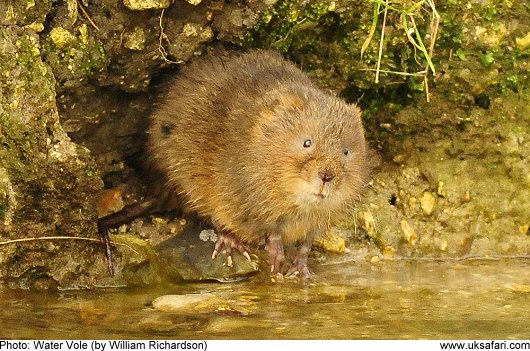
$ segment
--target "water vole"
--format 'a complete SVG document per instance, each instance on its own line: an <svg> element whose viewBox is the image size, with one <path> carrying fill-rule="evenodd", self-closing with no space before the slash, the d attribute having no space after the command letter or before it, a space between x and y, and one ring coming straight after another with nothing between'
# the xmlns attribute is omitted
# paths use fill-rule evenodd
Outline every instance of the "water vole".
<svg viewBox="0 0 530 351"><path fill-rule="evenodd" d="M324 231L348 212L368 180L368 167L365 142L359 109L316 87L302 71L276 53L258 50L242 54L198 59L183 70L176 80L170 84L167 95L153 114L149 134L149 152L155 167L166 177L169 187L182 196L188 207L211 220L219 236L213 257L224 247L230 255L234 248L248 257L246 244L256 243L265 239L273 273L281 271L284 259L283 244L299 243L299 248L293 266L305 279L311 275L307 267L307 258L313 238Z"/></svg>

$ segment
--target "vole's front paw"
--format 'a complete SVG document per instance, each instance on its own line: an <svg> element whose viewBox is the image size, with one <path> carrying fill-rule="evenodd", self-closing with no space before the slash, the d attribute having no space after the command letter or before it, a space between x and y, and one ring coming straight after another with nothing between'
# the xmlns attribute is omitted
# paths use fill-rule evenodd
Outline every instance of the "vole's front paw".
<svg viewBox="0 0 530 351"><path fill-rule="evenodd" d="M230 268L233 266L232 253L234 249L241 253L248 261L252 261L251 260L248 247L239 239L229 231L225 230L216 230L217 235L217 239L214 250L212 254L212 259L215 259L224 247L227 257L227 264Z"/></svg>

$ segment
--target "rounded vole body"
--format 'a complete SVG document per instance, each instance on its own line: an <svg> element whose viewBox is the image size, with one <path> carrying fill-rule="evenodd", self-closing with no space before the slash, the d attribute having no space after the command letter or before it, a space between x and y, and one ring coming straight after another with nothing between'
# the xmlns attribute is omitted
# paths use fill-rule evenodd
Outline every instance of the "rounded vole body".
<svg viewBox="0 0 530 351"><path fill-rule="evenodd" d="M224 57L200 58L184 69L174 82L169 85L167 94L153 114L149 134L149 151L154 165L166 176L168 185L184 199L188 207L209 218L217 229L227 232L243 242L250 243L273 237L285 242L311 242L313 237L323 232L345 214L357 200L368 179L365 139L359 109L316 87L302 71L274 52L255 50L248 53Z"/></svg>

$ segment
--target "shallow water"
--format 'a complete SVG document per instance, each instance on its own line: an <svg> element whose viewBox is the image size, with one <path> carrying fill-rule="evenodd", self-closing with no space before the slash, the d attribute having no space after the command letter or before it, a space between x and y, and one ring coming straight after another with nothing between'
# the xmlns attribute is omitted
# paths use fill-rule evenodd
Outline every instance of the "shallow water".
<svg viewBox="0 0 530 351"><path fill-rule="evenodd" d="M476 339L530 339L530 260L501 260L446 262L420 261L398 261L373 264L355 262L317 266L318 279L305 285L295 281L272 283L261 277L254 277L247 281L235 283L207 283L128 290L67 291L39 294L27 292L2 292L0 302L0 338L107 339L139 338L206 339L403 339L407 338ZM206 293L221 297L226 304L205 309L204 312L171 313L154 310L150 304L157 296L173 294Z"/></svg>

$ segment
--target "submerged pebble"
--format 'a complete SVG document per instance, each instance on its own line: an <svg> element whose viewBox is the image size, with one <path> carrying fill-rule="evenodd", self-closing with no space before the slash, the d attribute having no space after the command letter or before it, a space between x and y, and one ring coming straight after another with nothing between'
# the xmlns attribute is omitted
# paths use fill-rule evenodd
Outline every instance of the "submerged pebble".
<svg viewBox="0 0 530 351"><path fill-rule="evenodd" d="M223 306L223 300L211 293L203 293L201 294L166 295L157 298L152 302L152 306L157 310L165 312L194 313L201 312L212 312Z"/></svg>
<svg viewBox="0 0 530 351"><path fill-rule="evenodd" d="M508 289L514 292L525 293L530 293L530 285L526 284L511 283L505 285Z"/></svg>
<svg viewBox="0 0 530 351"><path fill-rule="evenodd" d="M213 312L225 315L248 316L255 312L255 301L245 301L231 295L222 297L212 293L201 293L199 294L165 295L157 298L152 302L152 306L158 311L184 314L211 313Z"/></svg>

